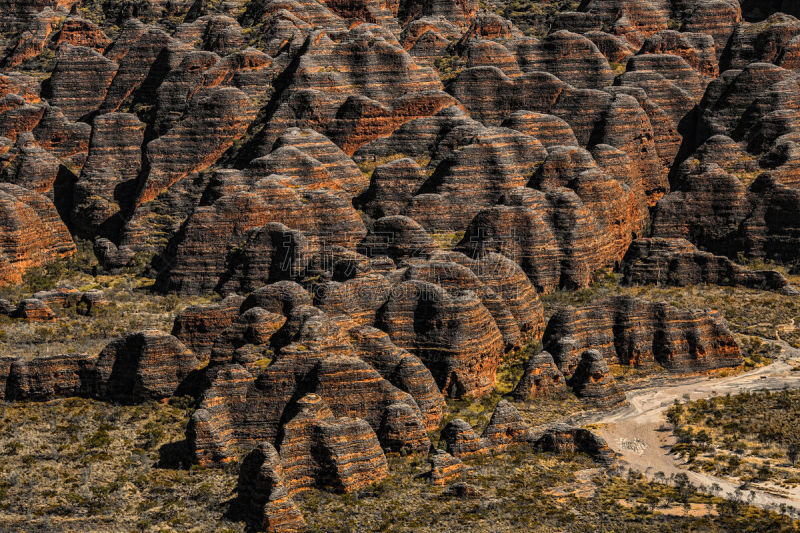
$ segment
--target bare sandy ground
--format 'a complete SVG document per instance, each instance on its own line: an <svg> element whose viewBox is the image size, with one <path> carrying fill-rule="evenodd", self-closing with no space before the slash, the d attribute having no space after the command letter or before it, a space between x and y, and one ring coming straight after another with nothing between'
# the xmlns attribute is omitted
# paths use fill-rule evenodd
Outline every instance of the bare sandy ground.
<svg viewBox="0 0 800 533"><path fill-rule="evenodd" d="M599 425L598 433L604 437L612 449L620 454L622 464L644 474L651 479L659 471L668 477L672 474L686 473L691 482L709 492L715 483L720 489L719 495L731 498L739 497L761 507L777 507L784 505L800 509L800 487L790 490L768 485L750 486L740 490L738 483L703 473L692 472L684 467L682 460L669 453L670 446L675 442L670 430L666 429L664 411L677 399L683 401L687 396L692 399L706 398L715 395L733 394L746 391L791 389L800 388L800 372L793 372L791 367L800 364L800 351L784 343L781 356L770 365L740 375L716 379L712 378L698 378L673 386L661 386L631 391L627 393L629 405L609 413L599 413L581 423Z"/></svg>

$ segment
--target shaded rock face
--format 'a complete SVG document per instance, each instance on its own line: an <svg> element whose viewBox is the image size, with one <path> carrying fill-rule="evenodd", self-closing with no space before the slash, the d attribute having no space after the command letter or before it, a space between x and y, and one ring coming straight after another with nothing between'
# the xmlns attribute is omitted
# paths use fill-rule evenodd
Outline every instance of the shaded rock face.
<svg viewBox="0 0 800 533"><path fill-rule="evenodd" d="M560 287L575 288L587 286L590 282L592 273L603 266L613 265L625 253L623 243L628 242L641 230L641 215L629 216L630 205L595 204L597 209L609 210L598 214L573 191L557 185L544 191L519 188L510 194L505 204L483 210L474 217L456 249L474 258L488 251L503 254L518 264L539 291L548 292ZM585 175L587 190L581 192L589 199L589 191L617 194L606 198L620 199L625 190L601 174ZM625 237L617 241L605 223L611 220Z"/></svg>
<svg viewBox="0 0 800 533"><path fill-rule="evenodd" d="M299 277L308 263L307 256L319 251L320 246L353 247L366 233L361 219L354 209L339 197L323 189L307 189L290 178L272 175L260 179L249 178L236 170L217 176L217 199L210 205L196 209L167 248L165 260L169 266L160 273L157 283L160 289L191 293L202 293L227 286L252 290L266 283ZM259 262L257 270L252 265L255 260Z"/></svg>
<svg viewBox="0 0 800 533"><path fill-rule="evenodd" d="M74 186L74 204L70 219L76 231L88 237L99 234L113 236L122 223L122 211L130 208L134 201L135 183L141 168L142 155L141 150L145 126L135 115L126 113L108 113L94 117L88 155L79 177Z"/></svg>
<svg viewBox="0 0 800 533"><path fill-rule="evenodd" d="M289 79L280 94L280 105L272 114L270 126L257 141L261 146L269 146L278 132L289 126L310 127L333 138L345 152L351 153L364 142L389 133L406 120L431 114L453 100L443 95L435 95L443 87L432 68L418 66L385 28L363 23L350 30L335 42L325 31L314 31L308 36L298 60L288 73ZM318 109L311 116L297 107L298 102L313 97Z"/></svg>
<svg viewBox="0 0 800 533"><path fill-rule="evenodd" d="M493 413L487 426L482 434L482 438L487 440L494 450L501 451L513 445L522 444L531 444L534 440L533 435L529 427L515 407L506 400L501 400L497 405Z"/></svg>
<svg viewBox="0 0 800 533"><path fill-rule="evenodd" d="M201 208L192 215L170 251L175 259L156 281L163 288L177 287L184 292L198 292L214 287L221 292L256 289L276 283L303 282L313 294L313 305L329 316L341 315L359 326L374 326L386 332L394 345L417 355L430 368L440 389L452 396L479 395L491 390L500 355L507 349L520 346L525 336L538 336L543 329L542 308L533 286L519 267L500 254L486 253L474 259L456 252L440 252L426 230L407 217L394 216L379 218L357 247L365 256L347 249L363 227L355 212L334 195L309 191L307 198L316 198L339 211L321 211L317 222L292 211L293 205L278 201L298 197L292 182L275 176L261 179L254 186L255 194L225 196L226 189L234 191L232 182L249 179L239 173L220 176L219 197L208 209ZM273 215L305 230L301 232L276 222L248 229ZM331 220L343 226L353 220L353 231L327 232ZM227 254L210 247L216 241L235 243L237 234L242 236L238 246L229 243ZM272 195L268 204L257 195L266 190ZM286 315L287 309L270 307L269 311ZM246 202L243 207L235 207L240 198ZM307 201L304 210L315 204ZM349 213L346 220L338 213Z"/></svg>
<svg viewBox="0 0 800 533"><path fill-rule="evenodd" d="M431 469L428 475L430 482L435 485L449 485L450 483L460 481L468 469L461 460L440 449L435 449L428 457L428 461L431 465Z"/></svg>
<svg viewBox="0 0 800 533"><path fill-rule="evenodd" d="M389 300L381 310L378 326L386 331L397 345L419 353L423 361L431 370L440 388L452 396L477 395L490 391L494 384L495 375L503 349L502 334L493 321L490 313L473 292L467 291L452 294L436 285L421 281L406 281L393 290Z"/></svg>
<svg viewBox="0 0 800 533"><path fill-rule="evenodd" d="M199 367L199 363L194 355L175 337L156 330L147 330L123 338L108 345L99 355L95 369L96 375L96 393L101 398L128 403L167 398L180 393L181 387L192 372Z"/></svg>
<svg viewBox="0 0 800 533"><path fill-rule="evenodd" d="M4 358L0 365L0 375L5 379L0 389L4 392L3 399L7 401L35 400L42 401L63 397L91 395L93 384L94 361L84 355L55 356L41 357L29 361L12 358Z"/></svg>
<svg viewBox="0 0 800 533"><path fill-rule="evenodd" d="M600 407L611 407L626 403L625 394L618 387L605 359L601 353L596 350L587 350L582 354L573 374L570 379L570 385L577 396L593 406Z"/></svg>
<svg viewBox="0 0 800 533"><path fill-rule="evenodd" d="M103 102L110 87L119 66L114 60L105 57L94 49L83 46L74 46L65 43L59 47L56 64L49 82L49 102L54 106L59 107L66 116L72 120L82 119L99 109Z"/></svg>
<svg viewBox="0 0 800 533"><path fill-rule="evenodd" d="M649 238L634 241L626 254L621 267L624 282L630 284L650 284L683 286L702 283L736 286L776 291L786 294L795 294L796 290L781 273L773 270L754 271L736 264L726 257L700 251L688 241L680 239Z"/></svg>
<svg viewBox="0 0 800 533"><path fill-rule="evenodd" d="M248 523L260 530L275 532L302 530L305 526L303 517L289 494L284 477L280 455L270 443L262 443L245 456L241 464L237 486L237 496L246 511Z"/></svg>
<svg viewBox="0 0 800 533"><path fill-rule="evenodd" d="M0 284L13 284L22 282L22 273L28 268L71 255L75 250L75 245L66 227L61 220L51 201L44 196L19 186L8 184L0 184Z"/></svg>
<svg viewBox="0 0 800 533"><path fill-rule="evenodd" d="M559 454L565 454L578 452L587 454L604 466L611 466L615 460L614 453L608 446L607 442L602 438L588 430L583 428L572 427L565 424L559 424L547 430L536 442L536 447L542 450Z"/></svg>
<svg viewBox="0 0 800 533"><path fill-rule="evenodd" d="M454 419L446 425L441 434L440 440L444 442L446 447L446 451L454 457L461 459L474 459L489 454L489 448L487 439L480 437L468 423L461 419Z"/></svg>
<svg viewBox="0 0 800 533"><path fill-rule="evenodd" d="M245 298L235 295L225 299L219 303L213 305L188 307L176 316L171 334L189 347L196 355L205 355L209 354L216 340L233 322L240 315L239 310Z"/></svg>
<svg viewBox="0 0 800 533"><path fill-rule="evenodd" d="M566 391L566 383L563 375L556 365L551 354L543 351L530 357L526 362L523 368L523 375L513 391L513 396L516 400L523 401L560 394Z"/></svg>
<svg viewBox="0 0 800 533"><path fill-rule="evenodd" d="M609 363L636 366L660 365L671 370L682 372L740 365L743 359L738 346L724 320L713 312L680 310L665 303L653 303L626 296L619 296L595 302L580 308L570 307L558 312L550 319L542 341L544 349L551 353L556 364L565 375L572 375L582 363L585 371L589 369L582 354L587 350L597 350Z"/></svg>
<svg viewBox="0 0 800 533"><path fill-rule="evenodd" d="M247 127L255 115L255 110L250 101L243 92L235 88L212 88L195 98L184 119L163 136L148 143L146 150L149 172L138 193L137 203L142 203L154 199L163 191L190 173L204 170L220 157L233 143L245 133Z"/></svg>
<svg viewBox="0 0 800 533"><path fill-rule="evenodd" d="M345 315L330 316L310 304L308 293L292 282L282 282L256 291L241 306L242 311L216 339L211 350L211 364L205 375L209 385L203 393L200 407L191 421L188 437L197 459L202 463L225 462L235 458L239 449L260 442L271 442L283 453L290 419L300 424L303 417L293 419L299 397L310 395L318 400L315 405L327 413L319 422L322 431L337 443L339 430L377 439L379 450L416 453L426 451L431 445L426 433L437 428L443 415L444 401L433 376L418 358L395 345L387 334L375 328L354 323ZM349 482L333 480L313 482L347 491ZM346 462L334 468L348 470L347 459L332 457L324 460ZM365 434L362 423L370 429Z"/></svg>
<svg viewBox="0 0 800 533"><path fill-rule="evenodd" d="M728 135L741 139L741 134L737 133L741 125L732 124L718 129L725 132L710 136L686 161L676 168L673 191L661 199L653 211L653 237L682 238L711 253L733 257L742 254L749 257L762 257L784 262L796 261L795 240L797 221L790 213L796 199L795 144L790 133L779 138L774 144L760 143L769 151L759 158L751 153L754 149ZM724 98L732 98L734 94L745 99L741 109L749 108L754 88L744 86ZM713 120L726 121L724 115L718 114ZM752 81L757 74L751 72L745 81ZM745 77L743 71L736 79ZM757 134L760 140L766 141L763 136Z"/></svg>
<svg viewBox="0 0 800 533"><path fill-rule="evenodd" d="M31 321L52 321L56 320L56 316L51 308L43 300L36 298L30 298L21 301L11 315L12 317L25 319Z"/></svg>
<svg viewBox="0 0 800 533"><path fill-rule="evenodd" d="M380 480L388 474L388 466L375 434L364 420L345 417L341 418L334 417L321 398L315 395L305 395L298 403L299 412L286 425L280 448L281 457L284 464L290 493L301 492L317 486L343 492L358 490Z"/></svg>

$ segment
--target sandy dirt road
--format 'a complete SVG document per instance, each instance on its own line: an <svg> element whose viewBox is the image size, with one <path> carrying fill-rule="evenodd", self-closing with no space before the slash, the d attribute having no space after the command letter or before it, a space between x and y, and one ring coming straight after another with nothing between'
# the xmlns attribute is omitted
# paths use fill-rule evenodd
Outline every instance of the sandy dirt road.
<svg viewBox="0 0 800 533"><path fill-rule="evenodd" d="M686 396L692 399L706 398L715 395L733 394L746 391L791 389L800 388L800 372L792 371L793 366L800 364L800 351L784 343L780 357L770 365L740 375L716 379L710 378L696 378L677 385L646 388L627 392L628 405L612 412L602 413L581 421L582 424L599 424L598 433L605 438L612 449L620 454L622 464L644 474L652 479L657 472L663 472L668 478L671 474L686 473L691 482L708 490L715 484L721 488L720 496L736 497L739 484L707 474L694 472L682 467L682 461L668 452L675 440L670 431L661 429L665 426L664 411L677 399L683 401ZM739 491L738 496L747 500L752 498L752 504L764 507L785 505L800 509L800 487L788 490L773 486L750 486Z"/></svg>

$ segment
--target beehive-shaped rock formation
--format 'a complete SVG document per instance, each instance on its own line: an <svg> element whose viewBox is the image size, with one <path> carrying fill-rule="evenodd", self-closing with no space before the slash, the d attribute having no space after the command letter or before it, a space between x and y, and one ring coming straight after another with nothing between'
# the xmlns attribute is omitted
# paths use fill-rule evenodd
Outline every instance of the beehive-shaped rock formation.
<svg viewBox="0 0 800 533"><path fill-rule="evenodd" d="M665 303L653 303L626 296L619 296L594 302L584 307L570 307L557 312L550 320L543 339L544 349L551 353L558 367L566 374L572 374L581 361L582 354L587 350L598 350L609 363L642 366L658 364L675 371L691 371L739 365L742 361L740 350L725 322L714 312L680 310Z"/></svg>
<svg viewBox="0 0 800 533"><path fill-rule="evenodd" d="M199 363L193 354L176 338L168 334L155 330L147 330L128 336L111 343L99 354L96 369L96 390L99 397L128 403L151 399L169 398L178 392L181 386L191 373L199 367Z"/></svg>
<svg viewBox="0 0 800 533"><path fill-rule="evenodd" d="M618 387L605 359L601 353L596 350L586 350L582 355L569 382L578 397L595 407L612 407L626 402L625 395Z"/></svg>
<svg viewBox="0 0 800 533"><path fill-rule="evenodd" d="M271 532L296 531L301 530L305 527L305 522L299 510L289 494L284 478L280 455L270 443L262 443L251 451L242 461L237 486L238 497L248 513L247 520L251 525L259 529Z"/></svg>
<svg viewBox="0 0 800 533"><path fill-rule="evenodd" d="M488 442L485 438L479 437L470 424L459 418L449 422L442 431L440 439L445 443L447 453L459 459L473 459L487 455L489 451Z"/></svg>
<svg viewBox="0 0 800 533"><path fill-rule="evenodd" d="M523 375L513 392L514 398L521 401L561 394L566 390L565 378L554 362L552 355L545 351L543 351L530 357L526 362L523 368Z"/></svg>
<svg viewBox="0 0 800 533"><path fill-rule="evenodd" d="M796 291L781 273L773 270L762 270L754 271L736 264L726 257L700 251L688 241L681 239L648 238L634 241L626 254L621 267L625 283L685 286L702 283L736 286L769 290L790 294Z"/></svg>
<svg viewBox="0 0 800 533"><path fill-rule="evenodd" d="M606 441L588 429L574 427L564 424L558 424L547 430L536 442L536 446L542 450L560 454L567 454L577 452L585 453L589 455L599 463L608 466L614 463L614 453L608 446Z"/></svg>
<svg viewBox="0 0 800 533"><path fill-rule="evenodd" d="M18 283L22 281L22 274L29 268L71 255L75 250L75 245L52 203L44 196L12 184L0 184L0 261L0 284Z"/></svg>

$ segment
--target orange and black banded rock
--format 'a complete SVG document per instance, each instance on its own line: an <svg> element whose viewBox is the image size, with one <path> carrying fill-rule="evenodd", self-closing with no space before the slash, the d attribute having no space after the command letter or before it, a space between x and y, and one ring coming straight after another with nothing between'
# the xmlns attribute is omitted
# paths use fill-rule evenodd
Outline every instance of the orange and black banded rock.
<svg viewBox="0 0 800 533"><path fill-rule="evenodd" d="M244 300L242 296L232 295L216 304L192 306L185 309L176 316L171 334L180 340L198 356L203 356L209 353L215 341L222 333L240 315L240 307Z"/></svg>
<svg viewBox="0 0 800 533"><path fill-rule="evenodd" d="M26 132L18 135L15 145L6 154L6 164L0 175L3 182L19 185L40 194L52 195L54 185L62 170L60 161L52 154L37 144L32 133Z"/></svg>
<svg viewBox="0 0 800 533"><path fill-rule="evenodd" d="M342 492L359 490L379 481L388 475L388 467L384 453L372 428L362 419L345 417L336 418L320 396L308 393L297 402L297 413L285 424L279 448L288 490L292 494L316 487Z"/></svg>
<svg viewBox="0 0 800 533"><path fill-rule="evenodd" d="M566 424L558 424L548 429L537 441L535 446L542 450L558 454L585 453L602 465L609 466L615 462L615 455L604 439L587 429L570 426Z"/></svg>
<svg viewBox="0 0 800 533"><path fill-rule="evenodd" d="M444 256L425 261L409 261L409 265L404 275L405 279L416 280L431 283L451 292L469 290L474 291L483 305L491 314L495 324L502 334L506 348L519 347L522 337L520 326L515 317L511 312L504 299L489 287L485 285L471 269Z"/></svg>
<svg viewBox="0 0 800 533"><path fill-rule="evenodd" d="M448 291L435 284L416 280L408 280L397 285L392 289L388 302L378 313L377 326L388 333L396 345L417 355L430 370L441 390L450 397L473 396L481 395L491 390L495 382L495 375L504 346L502 335L491 315L474 291Z"/></svg>
<svg viewBox="0 0 800 533"><path fill-rule="evenodd" d="M0 386L5 392L4 397L5 401L18 401L27 400L44 401L58 398L89 395L92 391L95 360L86 355L58 355L41 357L27 360L4 361L10 364L6 380Z"/></svg>
<svg viewBox="0 0 800 533"><path fill-rule="evenodd" d="M392 434L392 446L403 444L417 450L420 444L428 441L418 407L410 395L401 391L386 380L369 364L356 357L336 354L326 357L317 364L313 370L310 385L313 391L324 399L334 413L340 416L358 417L368 422L383 437L379 430L387 420L391 425L397 416L403 415L402 412L389 413L389 407L394 404L404 404L413 410L406 413L408 431L400 435Z"/></svg>
<svg viewBox="0 0 800 533"><path fill-rule="evenodd" d="M262 441L272 442L275 436L267 431L259 431L253 435L248 435L245 428L250 427L260 429L263 425L258 423L258 416L248 417L244 405L248 396L248 389L254 379L253 375L238 364L219 365L211 368L205 375L211 385L204 391L200 405L191 418L186 430L187 441L196 461L204 465L225 463L235 460L237 456L236 449L243 449Z"/></svg>
<svg viewBox="0 0 800 533"><path fill-rule="evenodd" d="M40 54L53 34L53 32L60 21L60 16L50 8L45 8L37 14L30 22L26 30L19 35L13 47L2 61L3 66L7 68L12 68L18 66L25 61L34 58Z"/></svg>
<svg viewBox="0 0 800 533"><path fill-rule="evenodd" d="M83 119L100 108L117 71L118 63L102 55L94 49L82 46L75 46L65 43L59 47L56 64L48 83L48 90L45 94L50 104L59 108L71 120Z"/></svg>
<svg viewBox="0 0 800 533"><path fill-rule="evenodd" d="M529 184L538 189L546 191L563 187L571 189L579 196L582 202L591 212L596 223L609 237L608 252L617 259L621 258L630 243L631 235L642 234L647 222L648 196L645 192L645 184L635 174L619 178L604 171L596 162L592 154L581 148L573 147L554 146L549 149L547 159L535 172ZM614 149L606 145L598 145L594 152L604 156Z"/></svg>
<svg viewBox="0 0 800 533"><path fill-rule="evenodd" d="M321 472L317 482L319 486L339 492L351 492L363 489L384 479L388 474L388 465L374 432L364 420L345 417L322 421L317 427L318 443L320 454Z"/></svg>
<svg viewBox="0 0 800 533"><path fill-rule="evenodd" d="M199 90L204 78L204 73L219 61L219 55L204 50L190 51L181 50L174 52L174 61L178 64L165 73L164 78L156 90L155 99L155 115L152 128L152 136L161 136L178 122L187 110L195 93ZM172 52L168 57L172 58Z"/></svg>
<svg viewBox="0 0 800 533"><path fill-rule="evenodd" d="M268 126L255 141L262 146L270 146L280 133L292 126L307 127L327 133L348 155L367 142L381 136L387 135L403 123L421 116L428 116L456 102L441 91L441 81L432 68L417 65L388 30L371 24L360 24L334 41L325 31L316 30L309 35L300 55L290 73L285 87L279 95L279 105L271 116ZM301 101L308 102L313 99L314 114L307 114ZM368 69L361 68L365 63L373 66Z"/></svg>
<svg viewBox="0 0 800 533"><path fill-rule="evenodd" d="M696 70L681 56L670 54L647 54L634 56L628 60L626 73L620 76L619 81L620 85L628 85L641 88L647 93L649 98L669 115L676 126L691 112L693 107L698 104L703 96L710 79L702 75Z"/></svg>
<svg viewBox="0 0 800 533"><path fill-rule="evenodd" d="M594 43L598 49L609 61L609 66L615 67L624 66L628 58L636 53L636 48L623 38L612 34L597 30L583 31L583 35Z"/></svg>
<svg viewBox="0 0 800 533"><path fill-rule="evenodd" d="M551 353L559 369L566 375L572 375L586 350L597 350L612 364L643 366L657 364L678 372L737 366L743 361L739 347L723 318L716 313L699 310L681 310L664 303L654 303L626 296L618 296L594 302L583 307L569 307L555 313L548 323L543 339L543 348Z"/></svg>
<svg viewBox="0 0 800 533"><path fill-rule="evenodd" d="M41 120L36 125L31 132L37 144L57 157L66 168L77 174L84 164L89 146L91 127L87 123L70 121L59 108L45 106Z"/></svg>
<svg viewBox="0 0 800 533"><path fill-rule="evenodd" d="M513 316L520 331L527 334L533 338L539 338L544 329L543 306L534 286L527 277L521 267L503 255L490 252L483 253L478 257L470 257L458 252L435 252L430 259L451 261L466 267L470 269L480 281L497 294Z"/></svg>
<svg viewBox="0 0 800 533"><path fill-rule="evenodd" d="M106 299L104 291L96 289L92 289L81 294L76 306L76 313L88 316L92 316L96 314L97 310L107 307L110 302Z"/></svg>
<svg viewBox="0 0 800 533"><path fill-rule="evenodd" d="M428 457L428 461L431 465L431 469L427 476L431 483L435 485L448 485L454 482L461 481L468 470L462 461L444 450L436 449Z"/></svg>
<svg viewBox="0 0 800 533"><path fill-rule="evenodd" d="M719 75L719 69L713 37L707 34L699 33L680 32L672 30L666 30L652 36L647 40L639 51L640 54L671 54L681 57L698 72L703 75L714 78Z"/></svg>
<svg viewBox="0 0 800 533"><path fill-rule="evenodd" d="M250 347L253 356L258 355L254 352L260 352L260 357L248 362L254 362L267 356L266 350L261 347L269 347L274 336L286 322L286 316L269 312L259 307L253 307L242 313L234 319L228 327L224 329L214 341L210 355L210 363L215 364L236 361L252 371L243 361L237 361L241 349Z"/></svg>
<svg viewBox="0 0 800 533"><path fill-rule="evenodd" d="M101 108L101 112L112 112L119 111L122 104L139 91L151 97L150 91L154 88L146 85L155 85L158 81L152 79L151 71L157 71L164 66L158 65L158 60L162 57L170 39L168 34L155 25L151 26L146 25L135 18L129 18L121 27L119 35L108 49L105 56L119 65L106 94Z"/></svg>
<svg viewBox="0 0 800 533"><path fill-rule="evenodd" d="M549 34L539 41L533 40L528 41L524 40L516 43L516 54L521 69L526 72L539 71L550 72L562 80L577 88L599 89L612 83L614 76L606 58L592 41L582 35L563 30L559 30Z"/></svg>
<svg viewBox="0 0 800 533"><path fill-rule="evenodd" d="M502 126L517 130L528 135L535 137L548 149L553 146L578 146L578 142L571 128L567 122L557 116L527 111L516 111L503 121Z"/></svg>
<svg viewBox="0 0 800 533"><path fill-rule="evenodd" d="M68 308L75 307L82 296L82 293L73 287L65 285L52 290L40 291L33 294L31 298L40 300L52 309Z"/></svg>
<svg viewBox="0 0 800 533"><path fill-rule="evenodd" d="M629 1L621 0L590 0L581 4L579 10L590 15L604 26L610 27L614 33L622 36L635 46L640 46L645 39L652 34L667 28L672 7L669 2L652 2L640 0Z"/></svg>
<svg viewBox="0 0 800 533"><path fill-rule="evenodd" d="M291 128L282 134L276 141L274 146L276 150L282 148L293 148L298 150L307 157L314 169L299 169L298 173L294 173L284 164L275 168L275 173L297 178L305 187L316 188L341 189L349 198L365 189L368 184L364 175L352 159L327 137L313 130L296 128ZM319 172L322 178L313 185L304 181L309 173ZM255 160L250 163L255 169L262 170L262 166ZM271 173L265 168L265 174Z"/></svg>
<svg viewBox="0 0 800 533"><path fill-rule="evenodd" d="M92 22L74 14L70 14L65 20L58 33L54 38L54 44L59 45L65 42L77 46L82 46L94 49L102 53L111 43L111 41L102 30L101 28Z"/></svg>
<svg viewBox="0 0 800 533"><path fill-rule="evenodd" d="M698 126L700 141L717 134L729 135L736 141L749 139L750 135L759 133L756 124L759 115L770 110L770 103L780 105L783 98L793 98L792 86L782 86L780 82L786 81L792 76L792 72L769 63L750 63L742 68L728 70L710 84L699 107L700 118ZM763 110L754 104L759 97L768 93L774 85L778 89L772 97L773 103L768 99L762 104L767 104L767 109Z"/></svg>
<svg viewBox="0 0 800 533"><path fill-rule="evenodd" d="M318 307L330 315L345 315L359 325L371 325L375 323L376 314L378 310L388 299L390 284L384 276L376 273L367 273L339 281L335 280L314 285L314 305Z"/></svg>
<svg viewBox="0 0 800 533"><path fill-rule="evenodd" d="M567 390L565 378L554 362L553 357L547 351L543 351L530 357L524 365L522 377L512 393L515 400L524 401L561 394Z"/></svg>
<svg viewBox="0 0 800 533"><path fill-rule="evenodd" d="M481 39L481 40L462 41L460 56L465 63L466 67L470 68L478 66L495 66L501 69L503 72L512 77L520 75L522 72L519 67L517 60L509 49L497 42L488 40Z"/></svg>
<svg viewBox="0 0 800 533"><path fill-rule="evenodd" d="M470 424L459 418L449 422L442 431L440 438L446 445L446 452L459 459L475 459L489 454L489 443L485 438L479 437Z"/></svg>
<svg viewBox="0 0 800 533"><path fill-rule="evenodd" d="M762 270L754 271L736 264L728 258L701 251L685 239L646 238L633 241L621 265L624 282L630 284L650 284L684 286L704 283L737 286L775 291L793 295L796 290L780 272L772 270Z"/></svg>
<svg viewBox="0 0 800 533"><path fill-rule="evenodd" d="M260 307L270 312L287 316L291 316L296 308L307 305L312 305L311 294L300 285L294 282L288 281L280 281L259 289L248 295L241 305L241 311L243 312L254 307Z"/></svg>
<svg viewBox="0 0 800 533"><path fill-rule="evenodd" d="M615 378L611 373L605 358L598 350L587 350L582 353L569 383L577 396L593 406L603 408L617 406L626 402L625 393L617 386Z"/></svg>
<svg viewBox="0 0 800 533"><path fill-rule="evenodd" d="M728 47L729 56L725 58L730 69L741 69L752 63L773 63L782 66L783 60L792 59L790 43L800 34L800 21L793 16L782 13L774 13L763 21L750 23L744 22L737 26L730 39Z"/></svg>
<svg viewBox="0 0 800 533"><path fill-rule="evenodd" d="M358 327L350 330L349 332L355 355L369 363L387 380L399 389L410 394L419 408L426 431L437 430L444 414L445 403L444 398L430 372L417 357L397 347L385 332L372 327Z"/></svg>
<svg viewBox="0 0 800 533"><path fill-rule="evenodd" d="M74 186L71 221L77 232L86 235L104 234L112 236L122 223L120 211L132 208L135 198L136 180L141 169L142 159L141 147L143 142L145 126L135 115L126 113L107 113L95 117L93 121L88 156L77 181Z"/></svg>
<svg viewBox="0 0 800 533"><path fill-rule="evenodd" d="M232 291L247 293L270 283L282 280L301 279L305 271L313 262L317 248L315 243L310 241L302 231L293 230L280 223L271 222L261 227L251 228L244 232L243 238L236 248L230 250L225 258L225 269L214 289L223 294Z"/></svg>
<svg viewBox="0 0 800 533"><path fill-rule="evenodd" d="M368 257L379 256L387 256L396 262L409 259L425 257L436 249L436 245L430 234L416 221L411 218L400 215L384 216L376 220L371 230L358 246L358 251Z"/></svg>
<svg viewBox="0 0 800 533"><path fill-rule="evenodd" d="M22 274L28 269L73 254L76 247L67 229L50 200L44 196L12 184L0 184L0 273L0 284L18 283L22 282Z"/></svg>
<svg viewBox="0 0 800 533"><path fill-rule="evenodd" d="M386 410L378 432L383 450L405 454L412 453L427 453L431 445L418 411L405 403L393 403Z"/></svg>
<svg viewBox="0 0 800 533"><path fill-rule="evenodd" d="M615 241L613 234L603 228L594 214L575 192L561 187L549 188L544 192L529 188L517 188L507 197L504 204L482 210L471 221L463 238L456 249L471 257L478 257L487 252L495 252L504 255L519 265L539 292L551 291L559 287L584 287L590 283L592 273L605 265L612 265L621 255L621 244Z"/></svg>
<svg viewBox="0 0 800 533"><path fill-rule="evenodd" d="M105 347L98 357L96 368L96 381L95 392L99 398L129 403L168 398L179 392L192 372L198 369L200 364L194 355L176 337L156 330L147 330L118 339Z"/></svg>
<svg viewBox="0 0 800 533"><path fill-rule="evenodd" d="M526 174L537 167L546 157L547 153L541 143L535 138L510 129L502 128L487 128L474 136L468 137L468 142L452 152L438 165L431 176L420 188L420 194L415 195L404 213L418 222L429 231L440 232L461 231L466 228L470 220L482 207L495 206L507 191L526 185Z"/></svg>
<svg viewBox="0 0 800 533"><path fill-rule="evenodd" d="M356 199L356 205L372 217L378 219L389 216L400 216L418 189L427 179L424 169L411 158L401 158L379 166L372 172L368 189Z"/></svg>
<svg viewBox="0 0 800 533"><path fill-rule="evenodd" d="M56 321L56 316L51 307L39 298L28 298L19 302L15 310L11 316L14 318L19 318L34 321Z"/></svg>
<svg viewBox="0 0 800 533"><path fill-rule="evenodd" d="M209 89L194 97L183 119L164 135L148 143L146 149L146 155L149 171L139 190L137 202L142 203L153 199L166 189L191 172L202 171L213 163L238 139L243 135L255 116L256 110L248 97L240 90L230 87Z"/></svg>
<svg viewBox="0 0 800 533"><path fill-rule="evenodd" d="M762 174L748 186L739 175L727 172L714 163L702 163L695 159L691 169L681 175L674 191L661 199L654 210L653 223L653 236L686 239L704 250L734 258L740 253L752 257L763 257L791 263L798 258L797 219L790 214L800 205L800 190L780 183L768 172Z"/></svg>
<svg viewBox="0 0 800 533"><path fill-rule="evenodd" d="M461 101L473 117L489 125L499 124L514 112L523 110L558 116L569 124L579 144L588 147L597 144L608 144L626 152L649 182L646 188L649 194L663 193L667 184L667 169L659 158L654 139L653 128L648 115L636 98L611 90L577 89L549 74L536 71L511 79L495 67L475 67L464 70L448 84L448 90Z"/></svg>
<svg viewBox="0 0 800 533"><path fill-rule="evenodd" d="M189 293L204 293L222 288L229 279L233 289L253 290L268 281L286 280L302 273L304 255L319 246L340 246L351 249L366 233L362 219L349 202L327 190L306 189L290 178L272 175L261 179L248 186L246 177L237 171L228 171L216 177L220 186L218 198L212 204L196 208L166 251L168 267L159 274L156 285L162 290ZM247 265L254 260L261 265L248 273ZM283 224L286 228L280 228L269 223ZM306 237L310 243L303 247Z"/></svg>
<svg viewBox="0 0 800 533"><path fill-rule="evenodd" d="M191 21L186 21L177 28L174 38L190 44L197 48L213 52L224 56L235 52L245 46L245 40L241 28L235 19L225 15L217 14L208 14Z"/></svg>
<svg viewBox="0 0 800 533"><path fill-rule="evenodd" d="M430 373L415 359L398 355L395 360L376 361L376 365L391 381L386 378L362 355L367 343L361 342L356 350L337 319L330 318L318 309L307 305L300 305L292 309L288 319L259 307L249 307L218 339L212 352L212 365L207 377L210 384L187 432L196 457L202 463L223 462L235 457L237 448L263 441L276 443L295 400L300 395L312 393L325 403L325 409L337 415L360 419L369 424L382 446L390 450L421 450L429 446L426 429L437 426L442 414L442 402ZM252 364L248 355L240 351L272 349L276 353L266 365ZM259 317L279 317L284 324L276 323L265 331ZM270 308L269 294L259 298ZM414 398L418 398L426 413L424 417ZM273 291L277 297L280 292L290 293L286 282L283 291Z"/></svg>
<svg viewBox="0 0 800 533"><path fill-rule="evenodd" d="M484 430L481 437L487 441L493 450L502 451L510 446L524 444L530 444L534 442L534 438L531 429L514 406L506 400L501 400L495 408L488 424Z"/></svg>
<svg viewBox="0 0 800 533"><path fill-rule="evenodd" d="M245 456L241 463L237 485L237 498L244 508L246 521L254 528L272 533L299 531L305 529L305 522L301 513L292 499L286 486L280 455L270 443L261 443Z"/></svg>

